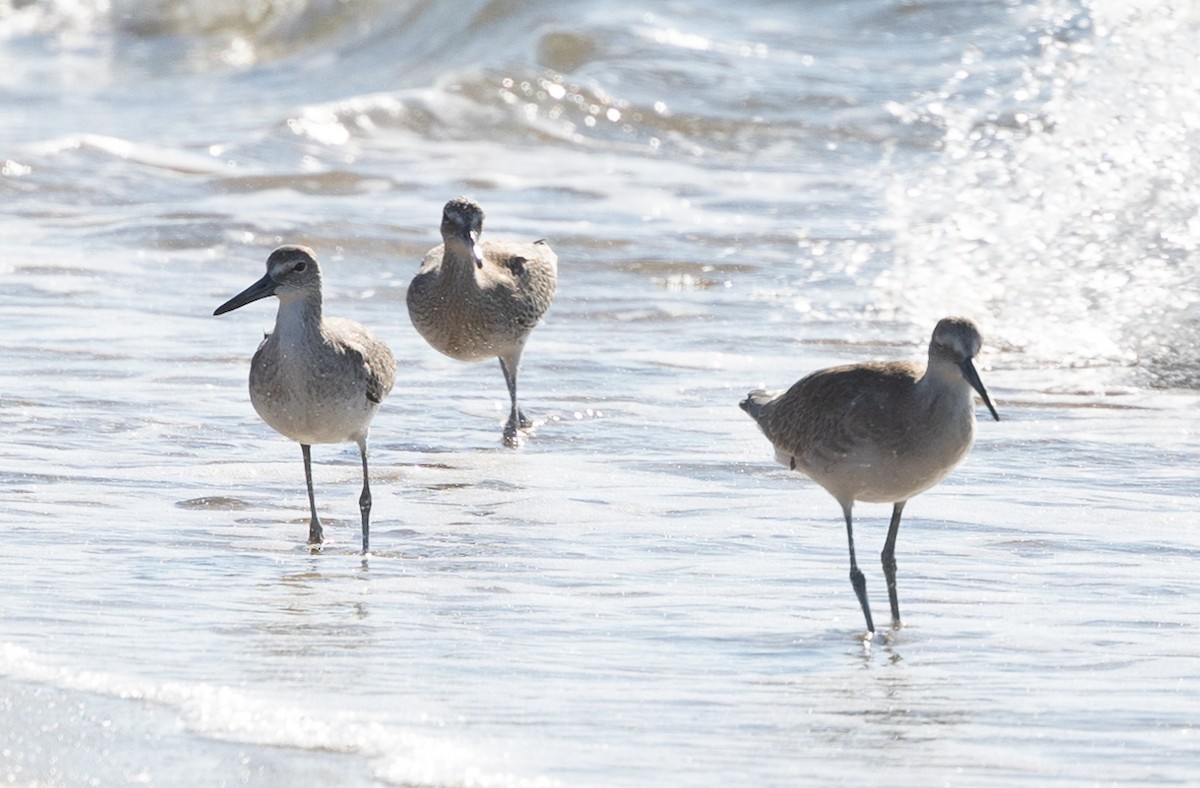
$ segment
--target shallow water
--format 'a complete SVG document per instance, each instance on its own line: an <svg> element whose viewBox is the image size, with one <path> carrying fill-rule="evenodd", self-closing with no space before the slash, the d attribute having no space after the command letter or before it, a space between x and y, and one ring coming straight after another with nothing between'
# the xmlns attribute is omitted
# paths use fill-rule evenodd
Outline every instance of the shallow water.
<svg viewBox="0 0 1200 788"><path fill-rule="evenodd" d="M0 341L0 508L6 520L0 595L0 777L16 784L771 785L887 780L900 784L1188 783L1200 763L1197 586L1198 173L1195 67L1200 18L1190 6L1044 2L659 4L648 11L605 0L573 4L59 2L0 7L0 90L15 110L0 115L5 336ZM819 366L870 358L921 358L934 321L949 312L971 315L986 333L980 371L1004 420L980 422L976 448L950 479L908 504L897 550L905 628L864 648L838 507L826 493L780 466L737 402L751 387L781 387ZM372 430L373 556L356 554L359 467L353 445L314 447L318 502L332 541L324 555L309 556L300 451L256 419L245 389L250 354L274 313L268 301L213 319L211 309L259 277L268 251L282 241L311 244L324 262L327 312L361 320L392 346L402 371ZM436 233L441 204L463 192L485 204L488 237L548 238L560 257L559 297L527 348L521 379L525 409L542 423L520 452L499 445L508 403L497 364L464 365L437 355L410 329L404 287ZM887 597L877 564L889 507L860 505L856 532L876 613Z"/></svg>

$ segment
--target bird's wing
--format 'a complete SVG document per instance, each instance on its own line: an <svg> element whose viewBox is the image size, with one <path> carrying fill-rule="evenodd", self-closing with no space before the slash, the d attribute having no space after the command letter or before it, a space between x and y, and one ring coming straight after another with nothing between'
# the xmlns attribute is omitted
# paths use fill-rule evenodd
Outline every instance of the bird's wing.
<svg viewBox="0 0 1200 788"><path fill-rule="evenodd" d="M396 373L396 364L393 354L385 343L378 339L359 323L338 318L326 318L327 322L334 321L338 323L338 336L335 344L338 351L354 362L356 368L361 370L362 379L365 384L367 399L371 402L377 404L382 402L394 385Z"/></svg>
<svg viewBox="0 0 1200 788"><path fill-rule="evenodd" d="M890 443L898 436L890 434L904 430L904 420L895 419L888 411L902 401L920 372L911 364L890 362L849 365L821 370L802 379L766 407L763 415L764 431L780 451L796 455L816 454L827 459L845 456L865 442Z"/></svg>

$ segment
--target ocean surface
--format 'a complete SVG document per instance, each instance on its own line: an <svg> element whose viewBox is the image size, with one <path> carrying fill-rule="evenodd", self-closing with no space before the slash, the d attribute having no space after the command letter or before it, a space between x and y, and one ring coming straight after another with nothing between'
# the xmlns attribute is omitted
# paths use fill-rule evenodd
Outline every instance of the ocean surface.
<svg viewBox="0 0 1200 788"><path fill-rule="evenodd" d="M741 2L266 0L0 0L0 783L23 785L670 786L1195 784L1200 749L1200 7L1185 0L748 0ZM897 547L904 627L864 645L838 504L816 485L782 467L737 402L753 387L781 388L821 366L871 359L922 359L935 321L951 313L973 317L986 337L978 365L1003 420L980 420L974 451L944 483L908 503ZM331 541L322 555L305 550L308 517L300 450L257 419L245 389L251 353L275 317L272 300L215 319L212 309L261 276L269 250L286 241L313 246L325 269L326 312L362 321L393 348L401 370L372 430L373 554L358 555L359 462L354 444L313 447L318 503ZM461 364L433 352L407 320L405 286L437 236L442 204L463 193L484 204L486 238L547 239L561 259L558 299L526 348L521 379L524 409L540 423L522 450L500 445L508 399L497 363ZM876 613L887 611L879 561L890 506L856 507L858 550Z"/></svg>

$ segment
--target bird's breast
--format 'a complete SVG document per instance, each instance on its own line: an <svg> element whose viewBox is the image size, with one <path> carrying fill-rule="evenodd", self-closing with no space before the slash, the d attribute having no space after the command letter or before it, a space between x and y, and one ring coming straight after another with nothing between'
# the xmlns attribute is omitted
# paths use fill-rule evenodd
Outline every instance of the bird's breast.
<svg viewBox="0 0 1200 788"><path fill-rule="evenodd" d="M267 342L256 355L252 364L249 385L251 402L259 416L277 432L302 444L335 443L356 440L365 433L378 406L367 399L361 373L345 365L344 358L330 350L326 353L316 352L311 347L299 348L280 342Z"/></svg>

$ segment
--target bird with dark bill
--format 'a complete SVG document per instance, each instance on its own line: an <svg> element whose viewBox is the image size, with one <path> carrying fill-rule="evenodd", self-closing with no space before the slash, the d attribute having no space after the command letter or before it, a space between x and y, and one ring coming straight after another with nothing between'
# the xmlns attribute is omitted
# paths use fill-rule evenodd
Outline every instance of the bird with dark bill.
<svg viewBox="0 0 1200 788"><path fill-rule="evenodd" d="M974 392L979 394L995 421L1000 419L972 362L983 343L975 323L959 316L941 319L933 331L926 367L907 362L872 362L833 367L810 374L784 392L753 391L740 403L774 446L777 460L815 480L841 504L849 540L850 578L866 620L868 640L875 632L863 575L856 562L851 508L856 501L893 503L893 511L881 558L888 589L893 628L900 628L894 550L902 512L907 500L937 484L966 456L975 435Z"/></svg>
<svg viewBox="0 0 1200 788"><path fill-rule="evenodd" d="M503 431L504 444L514 447L523 443L522 432L534 425L518 405L517 380L522 352L530 334L552 302L556 289L557 257L543 239L530 243L506 241L480 241L484 213L478 203L462 196L445 204L440 227L443 243L427 253L407 292L408 313L415 328L434 349L461 362L498 358L510 396L511 410Z"/></svg>
<svg viewBox="0 0 1200 788"><path fill-rule="evenodd" d="M358 322L322 315L322 273L312 249L290 244L274 250L267 259L265 276L215 310L217 316L272 295L280 300L274 329L264 338L253 357L249 377L250 400L260 417L277 432L301 444L311 517L307 544L317 551L323 542L323 528L316 510L311 464L311 444L355 442L360 450L363 484L359 502L362 527L362 553L369 551L369 524L372 501L369 483L367 439L371 421L395 382L396 364L391 350Z"/></svg>

